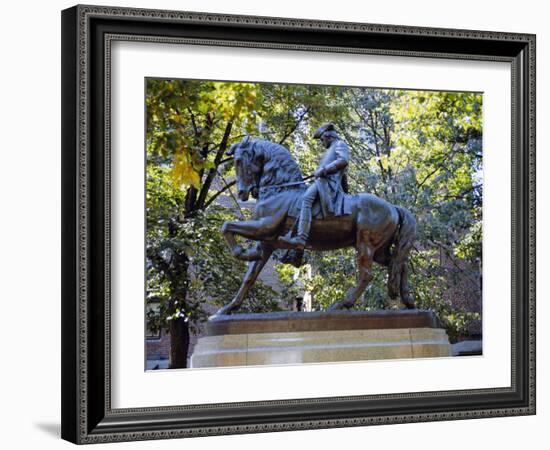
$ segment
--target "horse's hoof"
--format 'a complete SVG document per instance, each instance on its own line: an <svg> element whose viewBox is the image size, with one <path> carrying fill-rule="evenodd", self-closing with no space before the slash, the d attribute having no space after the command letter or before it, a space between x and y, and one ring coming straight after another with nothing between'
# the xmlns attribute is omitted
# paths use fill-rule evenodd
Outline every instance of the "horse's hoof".
<svg viewBox="0 0 550 450"><path fill-rule="evenodd" d="M243 248L239 246L236 246L232 251L232 255L236 258L241 259L243 255L245 252Z"/></svg>
<svg viewBox="0 0 550 450"><path fill-rule="evenodd" d="M336 311L343 310L344 308L348 309L351 307L347 305L345 301L338 301L334 303L327 308L327 311Z"/></svg>
<svg viewBox="0 0 550 450"><path fill-rule="evenodd" d="M403 300L402 298L402 303L404 304L405 308L411 310L416 308L415 302L411 300L409 301Z"/></svg>
<svg viewBox="0 0 550 450"><path fill-rule="evenodd" d="M250 250L241 254L240 259L247 261L255 261L260 260L262 256L260 252L256 250Z"/></svg>
<svg viewBox="0 0 550 450"><path fill-rule="evenodd" d="M211 320L216 318L220 316L230 315L231 313L232 308L231 308L227 306L223 306L225 307L220 308L215 314L209 317L209 320Z"/></svg>
<svg viewBox="0 0 550 450"><path fill-rule="evenodd" d="M328 311L332 311L345 310L343 309L349 310L354 307L355 301L350 301L346 299L342 300L338 301L329 306Z"/></svg>

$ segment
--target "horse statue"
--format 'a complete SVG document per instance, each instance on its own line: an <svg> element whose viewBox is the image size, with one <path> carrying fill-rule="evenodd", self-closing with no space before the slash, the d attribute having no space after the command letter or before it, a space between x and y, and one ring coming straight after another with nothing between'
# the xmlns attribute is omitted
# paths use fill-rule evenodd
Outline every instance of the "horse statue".
<svg viewBox="0 0 550 450"><path fill-rule="evenodd" d="M299 213L300 200L307 188L296 160L284 146L262 139L252 139L248 136L240 142L233 144L227 154L234 157L237 181L238 198L246 202L251 194L257 201L252 220L236 221L227 221L222 225L221 230L234 257L248 262L248 268L241 286L232 301L217 311L215 316L229 314L239 308L274 250L293 248L278 238L293 229ZM317 251L327 251L349 247L356 248L357 273L357 284L348 291L344 299L337 301L330 306L329 311L352 307L371 281L373 261L388 268L388 293L391 300L399 298L408 309L415 308L408 281L408 256L416 234L416 222L413 216L407 209L390 203L370 193L360 193L355 195L346 195L347 209L351 214L321 218L314 218L306 248ZM239 245L236 239L237 235L257 243L247 250Z"/></svg>

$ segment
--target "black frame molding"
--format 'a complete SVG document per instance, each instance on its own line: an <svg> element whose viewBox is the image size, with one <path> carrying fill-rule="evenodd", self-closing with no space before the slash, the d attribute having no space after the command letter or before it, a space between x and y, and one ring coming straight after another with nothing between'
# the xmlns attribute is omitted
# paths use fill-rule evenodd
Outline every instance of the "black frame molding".
<svg viewBox="0 0 550 450"><path fill-rule="evenodd" d="M78 5L62 12L62 437L74 443L90 443L322 428L535 414L535 35L527 34L413 27L266 17L242 16ZM512 72L512 385L504 388L380 395L129 409L112 409L110 397L110 46L114 39L163 43L182 43L391 55L511 62Z"/></svg>

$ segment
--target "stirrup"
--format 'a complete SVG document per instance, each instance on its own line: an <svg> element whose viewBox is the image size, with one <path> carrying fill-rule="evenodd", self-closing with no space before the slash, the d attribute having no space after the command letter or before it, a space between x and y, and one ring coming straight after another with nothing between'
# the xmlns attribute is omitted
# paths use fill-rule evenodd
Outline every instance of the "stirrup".
<svg viewBox="0 0 550 450"><path fill-rule="evenodd" d="M279 237L278 240L285 243L290 245L294 248L300 249L304 249L307 241L307 239L302 238L299 236L291 236L289 232L288 234Z"/></svg>

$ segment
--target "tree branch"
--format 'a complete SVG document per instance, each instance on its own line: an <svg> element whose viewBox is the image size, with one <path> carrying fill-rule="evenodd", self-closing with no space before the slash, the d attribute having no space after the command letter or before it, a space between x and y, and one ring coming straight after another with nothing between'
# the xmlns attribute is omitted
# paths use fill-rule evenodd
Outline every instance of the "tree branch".
<svg viewBox="0 0 550 450"><path fill-rule="evenodd" d="M228 142L231 131L232 130L233 122L229 121L225 127L224 134L220 143L214 159L214 166L209 171L200 191L197 202L197 207L201 209L205 208L206 199L212 183L216 175L217 171L227 147Z"/></svg>
<svg viewBox="0 0 550 450"><path fill-rule="evenodd" d="M305 110L299 117L295 122L292 128L286 133L284 135L280 141L278 142L281 146L287 138L295 131L308 113L311 107L307 107Z"/></svg>
<svg viewBox="0 0 550 450"><path fill-rule="evenodd" d="M198 137L199 133L198 128L196 123L195 116L191 108L189 106L187 109L190 116L191 122L195 133Z"/></svg>
<svg viewBox="0 0 550 450"><path fill-rule="evenodd" d="M447 160L455 155L458 151L458 149L455 149L444 155L441 159L436 165L434 169L424 177L424 178L417 186L417 187L414 199L413 204L415 204L417 200L420 188L427 182L427 180L444 167Z"/></svg>
<svg viewBox="0 0 550 450"><path fill-rule="evenodd" d="M219 166L223 165L228 162L233 160L233 157L229 157L222 159L219 164Z"/></svg>
<svg viewBox="0 0 550 450"><path fill-rule="evenodd" d="M215 201L217 197L225 192L229 189L236 184L236 180L234 180L224 185L224 187L217 192L206 201L203 207L203 209L205 209L209 206Z"/></svg>
<svg viewBox="0 0 550 450"><path fill-rule="evenodd" d="M242 210L238 201L230 188L230 183L227 183L227 182L223 176L218 170L217 172L218 174L229 191L230 194L241 215L241 219L245 220L245 216Z"/></svg>

